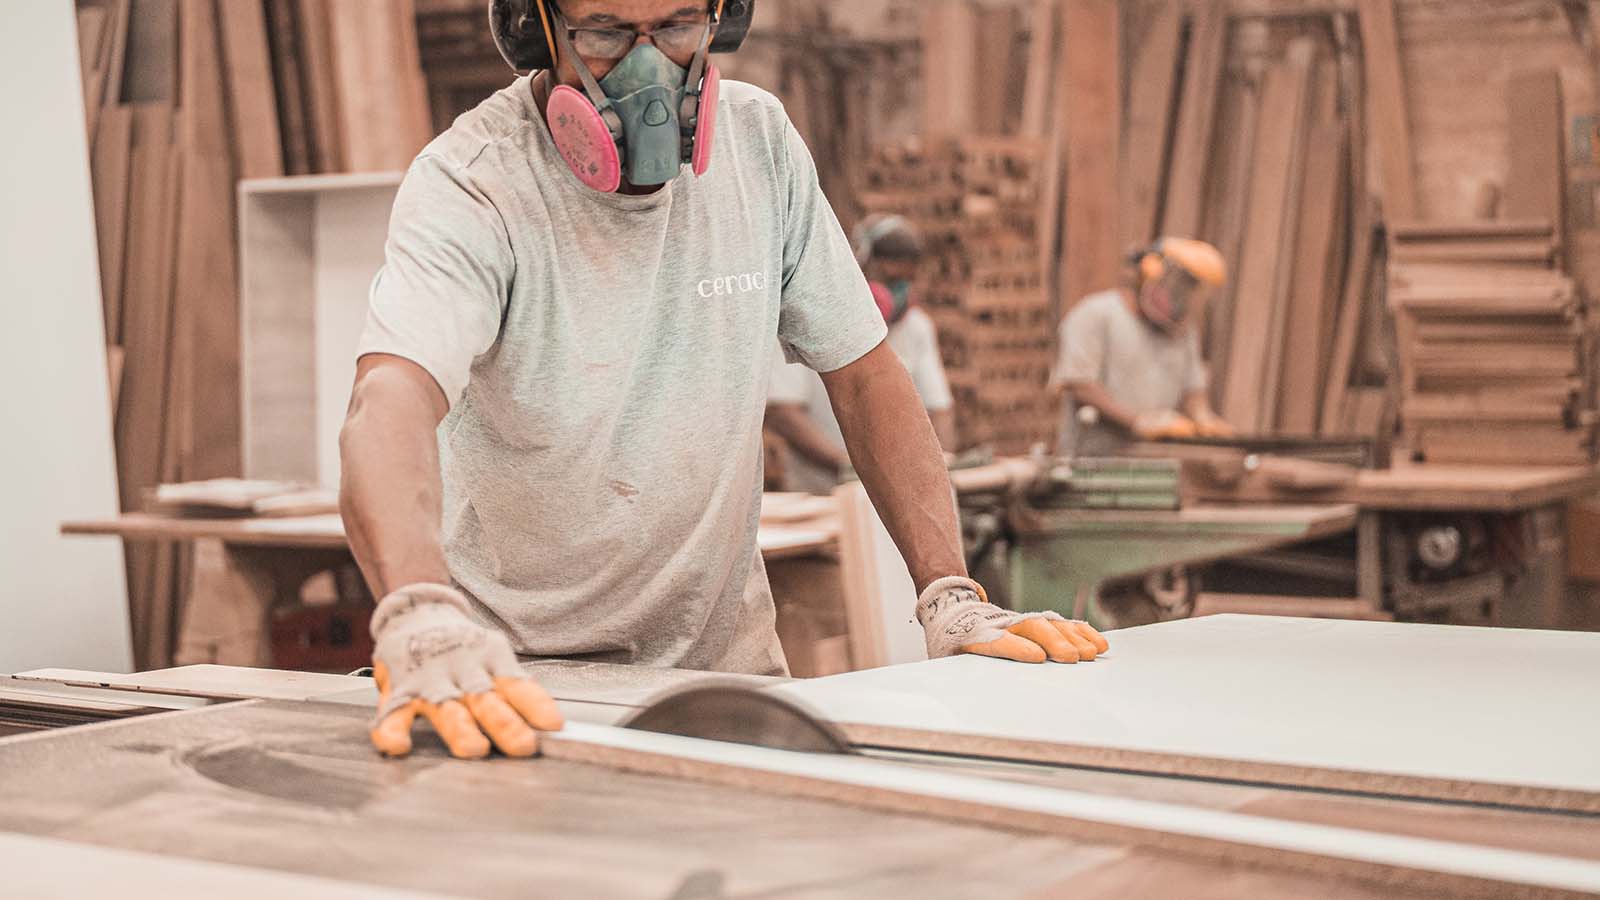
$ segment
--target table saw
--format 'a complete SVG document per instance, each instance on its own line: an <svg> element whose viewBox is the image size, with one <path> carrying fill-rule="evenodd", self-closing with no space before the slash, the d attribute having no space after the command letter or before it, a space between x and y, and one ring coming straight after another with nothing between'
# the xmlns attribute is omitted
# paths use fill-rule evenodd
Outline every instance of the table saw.
<svg viewBox="0 0 1600 900"><path fill-rule="evenodd" d="M841 758L647 734L612 727L661 692L728 676L552 661L526 666L560 701L570 727L546 741L546 759L458 762L422 727L412 757L381 760L365 739L375 693L368 679L204 666L120 676L47 669L0 680L0 719L21 733L0 739L0 855L11 897L76 897L102 890L123 897L188 895L265 896L584 896L672 898L905 896L1288 897L1572 896L1600 889L1600 813L1289 786L1272 778L1189 777L1092 766L1021 762L979 752L926 750L863 744ZM1248 640L1256 627L1319 642L1328 623L1219 616L1112 633L1112 653L1091 665L981 669L1003 679L1046 678L1064 689L1093 674L1114 694L1120 671L1146 678L1234 630ZM857 673L906 690L894 714L932 722L962 699L920 692L944 668L995 662L958 658ZM1552 677L1583 674L1557 669L1600 652L1600 636L1518 632L1560 644L1491 676L1509 681L1543 665ZM832 679L803 680L736 678L749 691L792 692L826 716L830 689L864 699L874 689ZM1423 638L1495 642L1498 629L1364 633L1372 647ZM1042 721L1072 718L1052 697L996 684L989 688L1036 707ZM1546 742L1587 741L1600 733L1584 712ZM1295 654L1268 662L1288 681L1318 673L1293 671ZM1118 731L1115 714L1083 707L1096 729ZM1416 677L1433 678L1448 663L1418 655ZM1280 733L1293 740L1296 710L1284 710ZM1331 623L1384 629L1444 628L1377 623ZM1512 729L1517 710L1484 711Z"/></svg>

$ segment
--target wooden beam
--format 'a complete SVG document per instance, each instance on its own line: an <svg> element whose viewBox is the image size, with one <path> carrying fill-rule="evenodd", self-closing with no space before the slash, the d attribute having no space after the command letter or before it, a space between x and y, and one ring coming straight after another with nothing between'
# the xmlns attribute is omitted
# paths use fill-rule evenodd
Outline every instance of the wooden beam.
<svg viewBox="0 0 1600 900"><path fill-rule="evenodd" d="M1359 0L1359 15L1365 65L1368 111L1373 137L1378 147L1385 218L1415 219L1420 212L1416 191L1409 122L1407 116L1405 83L1401 59L1394 0Z"/></svg>
<svg viewBox="0 0 1600 900"><path fill-rule="evenodd" d="M1380 239L1376 230L1376 214L1366 196L1354 197L1355 209L1355 223L1352 233L1353 244L1342 299L1340 303L1329 368L1325 383L1320 418L1321 432L1327 436L1345 433L1346 399L1349 391L1363 315L1374 280L1374 255L1378 248Z"/></svg>
<svg viewBox="0 0 1600 900"><path fill-rule="evenodd" d="M1137 56L1132 71L1125 140L1126 171L1122 172L1121 243L1124 249L1149 242L1158 236L1174 130L1175 95L1180 61L1183 17L1177 6L1165 4L1153 11L1153 18L1138 44Z"/></svg>
<svg viewBox="0 0 1600 900"><path fill-rule="evenodd" d="M185 159L175 278L174 321L188 330L178 344L180 364L173 374L183 392L168 416L183 424L178 453L180 476L190 479L238 475L241 470L240 337L236 261L235 178L231 145L242 137L236 132L231 135L224 95L219 31L214 0L181 0L182 39L181 43L182 135Z"/></svg>
<svg viewBox="0 0 1600 900"><path fill-rule="evenodd" d="M236 169L240 178L258 178L284 175L284 169L272 64L269 51L265 13L261 0L217 0L228 96L228 107Z"/></svg>
<svg viewBox="0 0 1600 900"><path fill-rule="evenodd" d="M1033 0L1029 21L1030 36L1029 51L1023 100L1023 113L1020 131L1023 136L1042 139L1051 131L1049 120L1054 94L1057 37L1056 24L1056 0Z"/></svg>
<svg viewBox="0 0 1600 900"><path fill-rule="evenodd" d="M1307 150L1296 247L1292 259L1293 279L1289 290L1282 373L1276 400L1276 429L1289 435L1313 435L1317 427L1329 336L1322 326L1338 289L1338 280L1333 270L1343 222L1345 133L1337 109L1337 82L1329 66L1318 81L1319 98Z"/></svg>
<svg viewBox="0 0 1600 900"><path fill-rule="evenodd" d="M1117 284L1123 248L1118 246L1119 165L1121 124L1120 13L1118 0L1065 0L1062 19L1063 70L1061 119L1067 131L1065 138L1066 180L1062 299L1064 311L1088 294Z"/></svg>
<svg viewBox="0 0 1600 900"><path fill-rule="evenodd" d="M1287 55L1288 64L1297 71L1304 69L1306 81L1301 89L1298 114L1285 124L1293 133L1284 217L1271 313L1268 322L1266 351L1258 405L1257 428L1269 431L1276 431L1276 416L1282 393L1282 380L1289 319L1294 302L1292 294L1296 258L1294 254L1302 224L1302 196L1306 185L1305 172L1316 96L1320 92L1329 98L1326 104L1333 105L1336 95L1320 80L1331 74L1331 67L1319 65L1320 51L1313 38L1301 38L1291 42Z"/></svg>
<svg viewBox="0 0 1600 900"><path fill-rule="evenodd" d="M322 0L329 31L327 52L331 61L332 86L337 95L337 145L344 172L404 171L432 134L414 27L415 14L410 0L386 0L377 4L361 4L330 0ZM375 70L387 73L383 81L371 77Z"/></svg>
<svg viewBox="0 0 1600 900"><path fill-rule="evenodd" d="M1179 117L1173 144L1171 166L1161 230L1165 234L1196 237L1202 224L1217 103L1227 53L1228 15L1219 0L1200 0L1195 9L1179 107Z"/></svg>
<svg viewBox="0 0 1600 900"><path fill-rule="evenodd" d="M932 0L922 15L922 75L923 87L922 132L925 138L968 136L975 132L979 92L976 48L977 16L970 0Z"/></svg>
<svg viewBox="0 0 1600 900"><path fill-rule="evenodd" d="M1566 202L1565 117L1560 74L1556 69L1541 69L1512 75L1506 87L1509 145L1509 166L1503 193L1503 215L1510 219L1541 219L1554 224L1557 247L1563 245L1566 222Z"/></svg>
<svg viewBox="0 0 1600 900"><path fill-rule="evenodd" d="M1256 146L1245 242L1239 271L1222 414L1246 434L1263 428L1262 402L1274 332L1273 320L1286 286L1285 263L1294 234L1288 206L1296 166L1295 157L1303 142L1303 126L1311 68L1307 51L1301 50L1293 60L1269 67L1263 88L1261 124Z"/></svg>

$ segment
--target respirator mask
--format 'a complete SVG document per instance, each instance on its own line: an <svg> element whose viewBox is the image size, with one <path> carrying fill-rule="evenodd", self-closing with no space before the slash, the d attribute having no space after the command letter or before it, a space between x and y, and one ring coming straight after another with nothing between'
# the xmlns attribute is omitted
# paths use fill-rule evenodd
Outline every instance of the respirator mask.
<svg viewBox="0 0 1600 900"><path fill-rule="evenodd" d="M716 17L702 23L666 26L649 33L650 42L637 43L637 34L624 29L581 29L573 33L559 13L554 22L555 41L581 78L584 92L564 84L553 88L546 108L551 135L561 156L585 185L600 192L616 192L624 176L635 186L660 185L672 180L687 163L698 177L709 168L721 74L708 57ZM581 53L620 59L605 78L596 80ZM677 53L695 47L689 68L676 64L661 47Z"/></svg>
<svg viewBox="0 0 1600 900"><path fill-rule="evenodd" d="M869 285L880 312L884 317L886 324L895 324L903 317L912 304L912 285L910 281L901 279L888 281L870 281Z"/></svg>

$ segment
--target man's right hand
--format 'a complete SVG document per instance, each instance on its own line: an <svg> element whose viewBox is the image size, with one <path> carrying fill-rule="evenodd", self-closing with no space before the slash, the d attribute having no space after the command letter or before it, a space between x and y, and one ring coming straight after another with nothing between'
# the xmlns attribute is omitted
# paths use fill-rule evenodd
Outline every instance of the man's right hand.
<svg viewBox="0 0 1600 900"><path fill-rule="evenodd" d="M1194 421L1174 410L1157 410L1138 414L1131 429L1140 440L1153 441L1157 440L1194 438L1199 431Z"/></svg>
<svg viewBox="0 0 1600 900"><path fill-rule="evenodd" d="M490 741L508 756L529 757L538 753L537 731L559 731L564 723L554 699L521 671L506 636L471 622L467 601L459 591L441 584L415 584L387 595L374 612L370 629L375 640L374 673L380 693L378 712L370 737L378 750L388 756L403 756L412 750L411 728L417 713L426 716L456 758L482 758L490 753Z"/></svg>

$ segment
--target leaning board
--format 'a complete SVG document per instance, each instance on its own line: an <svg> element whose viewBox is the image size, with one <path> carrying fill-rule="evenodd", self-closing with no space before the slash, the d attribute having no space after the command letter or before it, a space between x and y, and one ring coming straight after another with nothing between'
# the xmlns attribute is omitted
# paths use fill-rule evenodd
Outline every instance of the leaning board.
<svg viewBox="0 0 1600 900"><path fill-rule="evenodd" d="M1600 813L1600 706L1592 694L1600 679L1600 634L1223 615L1128 629L1108 634L1112 652L1091 664L1030 666L976 657L960 657L840 675L778 687L840 724L856 744L1236 780Z"/></svg>

